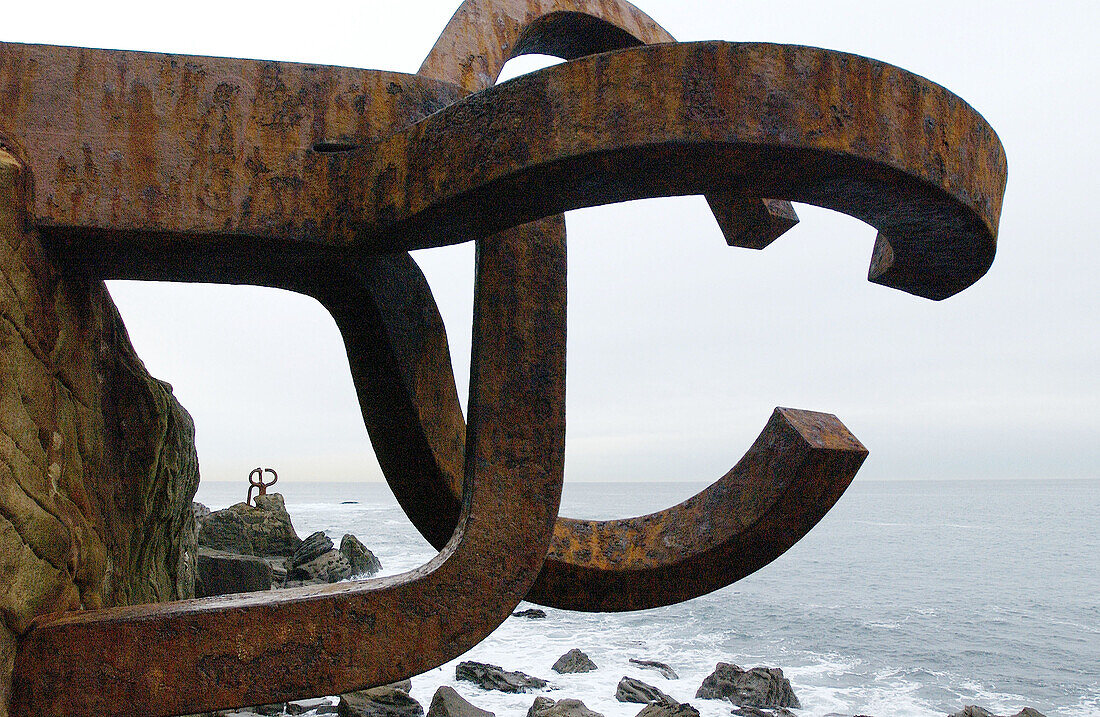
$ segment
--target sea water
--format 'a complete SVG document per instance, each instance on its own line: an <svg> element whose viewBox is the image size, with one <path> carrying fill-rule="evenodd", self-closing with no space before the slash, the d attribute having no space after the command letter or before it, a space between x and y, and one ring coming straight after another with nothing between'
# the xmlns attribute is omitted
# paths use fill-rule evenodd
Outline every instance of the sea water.
<svg viewBox="0 0 1100 717"><path fill-rule="evenodd" d="M550 680L552 699L575 697L608 717L633 717L642 706L615 701L615 686L623 675L634 676L699 709L703 717L728 716L730 704L694 698L695 690L717 662L781 667L803 705L800 717L865 714L881 717L941 716L975 703L1004 715L1031 705L1050 717L1100 717L1100 480L863 482L858 478L820 524L779 559L736 584L682 604L632 613L596 614L547 609L547 619L510 618L488 638L455 661L413 679L412 695L427 707L437 686L448 684L474 704L502 716L525 714L535 695L488 692L455 679L454 667L461 660L483 661ZM408 521L385 484L296 482L283 478L278 485L300 536L322 529L337 542L345 532L354 533L379 557L388 576L426 563L435 552ZM561 514L600 520L642 514L677 503L706 486L686 483L566 483ZM202 483L197 499L216 509L244 499L247 484ZM591 673L560 675L549 669L556 659L574 646L587 653L600 669ZM667 662L680 676L676 681L628 663L631 657Z"/></svg>

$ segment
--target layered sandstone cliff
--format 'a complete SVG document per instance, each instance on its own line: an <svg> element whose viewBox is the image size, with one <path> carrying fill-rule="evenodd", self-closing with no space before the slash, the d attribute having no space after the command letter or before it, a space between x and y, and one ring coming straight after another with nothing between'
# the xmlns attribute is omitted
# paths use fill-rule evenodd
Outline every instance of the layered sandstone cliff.
<svg viewBox="0 0 1100 717"><path fill-rule="evenodd" d="M121 319L102 282L65 277L49 261L35 233L27 231L26 209L31 180L19 161L0 144L0 717L6 716L11 672L18 637L43 613L193 597L196 530L191 503L199 481L192 420L172 395L172 387L150 376L133 349Z"/></svg>

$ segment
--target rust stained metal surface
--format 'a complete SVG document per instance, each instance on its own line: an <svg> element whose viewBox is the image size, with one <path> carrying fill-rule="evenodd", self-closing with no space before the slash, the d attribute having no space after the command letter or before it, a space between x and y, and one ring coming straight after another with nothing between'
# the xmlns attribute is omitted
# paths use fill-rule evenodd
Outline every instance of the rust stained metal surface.
<svg viewBox="0 0 1100 717"><path fill-rule="evenodd" d="M248 477L250 486L246 495L246 504L250 504L252 500L253 489L257 490L257 495L267 495L267 488L275 484L278 480L277 472L273 469L269 468L264 469L257 467L251 471ZM273 476L270 482L265 482L263 477L265 473L269 473Z"/></svg>
<svg viewBox="0 0 1100 717"><path fill-rule="evenodd" d="M467 0L415 75L284 63L0 43L0 140L26 158L35 179L29 217L63 267L95 277L243 283L284 288L314 296L331 312L344 338L363 415L387 480L415 525L442 553L423 568L402 576L335 586L46 617L26 636L17 658L13 714L162 715L271 702L392 682L443 663L485 637L523 599L579 610L630 610L680 601L726 585L771 561L806 533L839 498L867 452L834 416L780 408L732 471L690 500L654 514L613 521L555 520L564 465L565 210L643 197L704 193L730 245L762 249L797 221L789 200L818 204L858 217L879 229L869 279L920 296L942 300L979 279L992 261L1005 178L1005 156L994 132L964 101L922 77L866 58L813 48L751 43L677 43L647 15L621 0ZM407 250L473 240L478 246L469 430L459 408L445 331L429 287ZM569 62L493 87L506 60L524 52L556 54Z"/></svg>
<svg viewBox="0 0 1100 717"><path fill-rule="evenodd" d="M399 576L334 585L61 615L42 619L21 643L17 659L12 709L14 714L63 716L107 714L171 715L341 692L394 681L426 671L466 651L490 633L526 594L544 560L560 497L564 454L565 256L561 236L535 225L479 243L475 309L469 430L463 508L456 531L441 553L424 567Z"/></svg>

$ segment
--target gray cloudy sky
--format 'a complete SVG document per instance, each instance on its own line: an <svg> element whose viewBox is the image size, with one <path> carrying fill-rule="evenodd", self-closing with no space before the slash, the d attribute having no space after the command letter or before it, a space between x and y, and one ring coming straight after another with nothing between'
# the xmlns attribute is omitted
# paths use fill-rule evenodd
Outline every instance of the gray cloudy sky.
<svg viewBox="0 0 1100 717"><path fill-rule="evenodd" d="M1096 137L1099 4L1092 2L985 2L925 0L918 3L640 0L637 4L681 40L751 40L813 45L871 56L924 75L958 93L988 119L1006 147L1010 170L996 260L988 276L955 298L936 304L865 282L875 230L843 215L800 205L801 225L763 252L728 248L699 197L653 200L570 213L567 480L714 480L739 458L777 405L834 412L872 451L859 479L1046 477L1095 477L1100 459L1100 315L1095 277L1100 265L1094 195L1099 158ZM242 480L254 465L273 466L285 480L380 479L356 403L343 348L334 323L314 300L256 288L114 282L110 286L150 372L169 381L196 421L203 480ZM459 0L414 2L189 0L186 4L141 2L17 3L5 9L0 40L291 60L415 72ZM447 322L461 394L467 382L473 273L471 245L418 252ZM512 75L539 66L519 59L507 68Z"/></svg>

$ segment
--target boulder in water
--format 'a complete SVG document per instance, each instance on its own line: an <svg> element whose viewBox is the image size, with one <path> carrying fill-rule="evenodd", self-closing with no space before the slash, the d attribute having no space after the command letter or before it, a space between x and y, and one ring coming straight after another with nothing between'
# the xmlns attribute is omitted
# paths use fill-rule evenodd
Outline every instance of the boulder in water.
<svg viewBox="0 0 1100 717"><path fill-rule="evenodd" d="M597 665L581 650L574 648L561 656L554 664L551 669L559 673L565 674L570 673L583 673L593 671L598 669Z"/></svg>
<svg viewBox="0 0 1100 717"><path fill-rule="evenodd" d="M696 694L696 698L711 699L727 699L739 706L772 708L776 707L801 708L800 702L795 695L788 679L784 677L781 669L760 667L744 670L736 665L728 663L718 663L713 673L705 679Z"/></svg>
<svg viewBox="0 0 1100 717"><path fill-rule="evenodd" d="M451 686L440 686L434 694L426 717L495 717L495 713L477 707L463 698Z"/></svg>
<svg viewBox="0 0 1100 717"><path fill-rule="evenodd" d="M281 494L271 493L255 497L255 506L239 503L219 511L214 511L204 519L198 538L199 544L220 550L261 557L288 557L293 555L302 542L295 532Z"/></svg>
<svg viewBox="0 0 1100 717"><path fill-rule="evenodd" d="M422 706L405 691L388 686L368 689L341 695L337 710L338 717L422 717L424 713Z"/></svg>
<svg viewBox="0 0 1100 717"><path fill-rule="evenodd" d="M471 661L465 661L456 666L456 679L473 682L483 689L514 693L519 693L542 689L548 685L548 681L516 671L507 671L498 666Z"/></svg>
<svg viewBox="0 0 1100 717"><path fill-rule="evenodd" d="M662 662L630 658L629 662L644 669L653 669L658 671L668 680L679 679L677 673L668 665Z"/></svg>
<svg viewBox="0 0 1100 717"><path fill-rule="evenodd" d="M527 712L527 717L604 717L603 715L588 708L581 700L569 698L556 700L540 696L535 698L534 702Z"/></svg>
<svg viewBox="0 0 1100 717"><path fill-rule="evenodd" d="M968 705L962 710L953 714L949 717L998 717L995 714L979 706L973 705ZM1033 708L1025 707L1013 717L1045 717L1044 715Z"/></svg>
<svg viewBox="0 0 1100 717"><path fill-rule="evenodd" d="M382 569L380 561L358 538L351 534L344 534L338 551L344 555L350 566L353 575L373 575Z"/></svg>
<svg viewBox="0 0 1100 717"><path fill-rule="evenodd" d="M537 608L530 608L511 613L513 617L524 617L530 619L544 619L548 616L545 611Z"/></svg>
<svg viewBox="0 0 1100 717"><path fill-rule="evenodd" d="M691 705L687 703L668 704L670 703L657 702L646 705L641 711L637 713L636 717L700 717L699 711Z"/></svg>
<svg viewBox="0 0 1100 717"><path fill-rule="evenodd" d="M678 702L660 690L639 680L630 677L624 676L617 685L615 696L618 701L645 704L661 703L673 705L678 704Z"/></svg>

